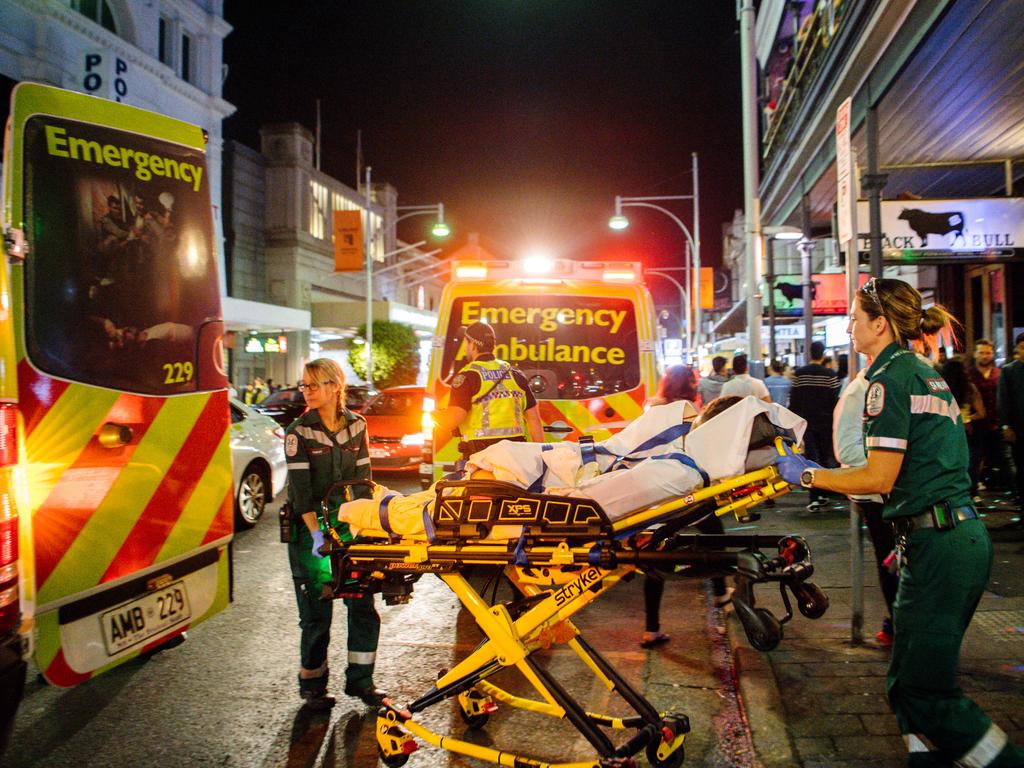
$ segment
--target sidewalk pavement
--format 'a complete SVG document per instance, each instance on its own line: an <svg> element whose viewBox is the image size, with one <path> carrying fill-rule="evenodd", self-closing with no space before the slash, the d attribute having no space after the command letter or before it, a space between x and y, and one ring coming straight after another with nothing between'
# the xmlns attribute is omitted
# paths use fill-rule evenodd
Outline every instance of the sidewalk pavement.
<svg viewBox="0 0 1024 768"><path fill-rule="evenodd" d="M762 519L752 526L731 526L761 533L796 533L808 538L816 571L811 580L828 593L831 607L823 617L813 622L798 614L784 626L784 638L776 650L765 654L752 649L734 612L730 612L727 626L742 699L757 758L762 768L885 768L905 765L907 753L885 695L885 678L890 652L873 638L886 615L870 543L864 530L864 642L855 645L851 640L850 524L848 506L817 514L804 510L809 497L800 490L779 498L775 508L761 508ZM962 650L959 681L962 687L1017 744L1024 744L1024 531L1013 527L1020 519L1018 510L990 510L985 518L995 545L995 561L992 578L966 636ZM782 617L785 613L778 592L761 586L756 593L758 602Z"/></svg>

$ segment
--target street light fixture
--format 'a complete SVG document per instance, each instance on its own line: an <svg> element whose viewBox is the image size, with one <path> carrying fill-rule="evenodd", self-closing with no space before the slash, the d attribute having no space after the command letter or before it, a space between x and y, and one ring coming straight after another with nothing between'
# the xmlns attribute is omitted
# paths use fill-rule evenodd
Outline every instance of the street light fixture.
<svg viewBox="0 0 1024 768"><path fill-rule="evenodd" d="M686 239L689 253L692 254L692 265L695 277L693 284L693 295L688 296L687 309L687 325L690 344L694 350L699 349L702 320L700 302L700 264L699 181L697 153L693 152L692 159L694 193L690 195L627 197L615 196L615 212L608 222L608 227L619 232L629 227L629 219L622 213L622 209L628 207L637 207L652 208L671 218L682 231ZM692 234L685 224L671 211L655 203L679 200L693 200L694 229ZM687 259L685 265L687 286L691 286L690 277L691 259ZM691 325L691 314L695 314L695 320Z"/></svg>
<svg viewBox="0 0 1024 768"><path fill-rule="evenodd" d="M365 174L365 191L366 225L365 232L366 324L365 340L366 350L366 372L365 379L368 387L372 390L374 385L373 378L373 358L372 353L373 333L372 329L373 315L373 292L372 288L373 268L373 258L372 249L373 237L371 217L372 205L371 167L367 166ZM437 214L437 219L430 231L436 237L447 237L452 231L444 219L444 207L442 202L432 205L408 206L398 206L396 210L404 213L395 218L391 226L397 226L398 222L409 217L420 215ZM411 246L406 246L384 254L383 259L422 245L427 241L422 241Z"/></svg>

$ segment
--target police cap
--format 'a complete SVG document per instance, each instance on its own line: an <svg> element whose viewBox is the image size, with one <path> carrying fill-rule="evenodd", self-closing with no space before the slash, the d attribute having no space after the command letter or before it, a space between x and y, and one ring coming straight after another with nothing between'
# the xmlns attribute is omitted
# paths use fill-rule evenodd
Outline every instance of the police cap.
<svg viewBox="0 0 1024 768"><path fill-rule="evenodd" d="M482 351L487 352L493 351L495 344L495 332L492 326L483 322L475 322L466 328L465 333L465 337L481 348Z"/></svg>

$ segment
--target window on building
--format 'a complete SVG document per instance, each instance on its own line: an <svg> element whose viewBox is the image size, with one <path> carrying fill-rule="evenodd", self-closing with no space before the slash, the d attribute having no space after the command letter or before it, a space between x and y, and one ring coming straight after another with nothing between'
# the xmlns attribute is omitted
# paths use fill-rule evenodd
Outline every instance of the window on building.
<svg viewBox="0 0 1024 768"><path fill-rule="evenodd" d="M72 8L114 34L118 34L113 13L107 0L71 0L71 6Z"/></svg>
<svg viewBox="0 0 1024 768"><path fill-rule="evenodd" d="M310 216L308 230L310 234L318 239L325 239L327 229L325 225L328 213L328 187L310 179L310 191L311 195Z"/></svg>
<svg viewBox="0 0 1024 768"><path fill-rule="evenodd" d="M193 72L194 68L192 62L192 42L191 37L187 34L182 34L181 39L181 78L187 82L192 82Z"/></svg>
<svg viewBox="0 0 1024 768"><path fill-rule="evenodd" d="M166 17L160 17L159 22L159 35L158 46L159 50L158 57L160 62L169 66L173 66L172 56L171 23Z"/></svg>

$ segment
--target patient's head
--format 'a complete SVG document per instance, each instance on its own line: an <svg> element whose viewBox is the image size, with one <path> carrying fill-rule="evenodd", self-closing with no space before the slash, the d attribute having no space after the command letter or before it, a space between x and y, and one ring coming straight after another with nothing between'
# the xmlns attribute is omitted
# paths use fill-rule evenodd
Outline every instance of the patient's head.
<svg viewBox="0 0 1024 768"><path fill-rule="evenodd" d="M697 419L694 423L694 428L698 427L734 405L745 398L734 395L728 395L726 396L721 396L711 401L703 407Z"/></svg>

